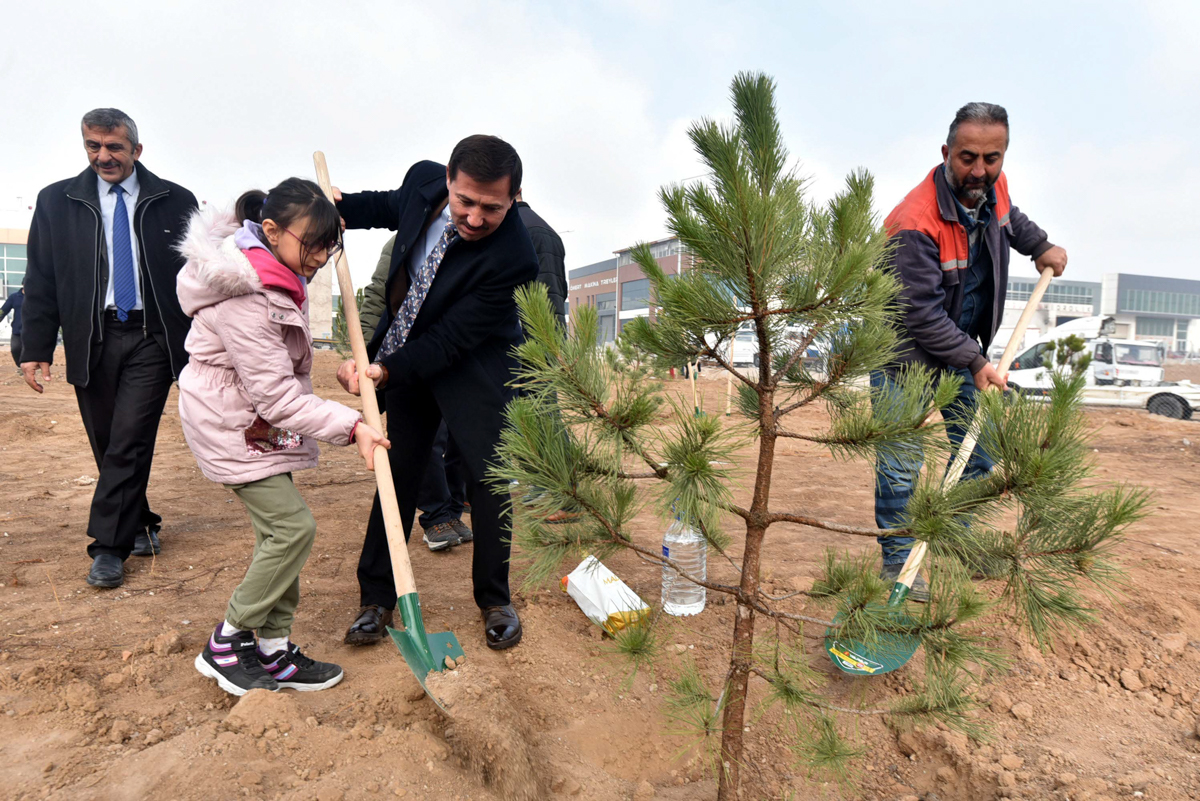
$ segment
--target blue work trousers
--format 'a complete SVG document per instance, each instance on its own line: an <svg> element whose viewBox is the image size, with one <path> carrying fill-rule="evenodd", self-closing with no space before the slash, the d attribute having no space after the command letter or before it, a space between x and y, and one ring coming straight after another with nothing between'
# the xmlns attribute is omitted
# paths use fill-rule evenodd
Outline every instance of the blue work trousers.
<svg viewBox="0 0 1200 801"><path fill-rule="evenodd" d="M923 453L919 447L907 446L896 449L893 453L877 456L875 476L875 518L877 527L881 529L907 528L905 512L923 465ZM946 368L941 375L959 375L963 380L960 391L950 405L942 409L949 438L957 451L975 415L977 389L970 371L964 368ZM915 539L905 536L880 536L878 541L882 548L884 565L904 564ZM995 463L976 446L963 473L962 480L976 478L989 472ZM876 390L890 388L891 380L882 370L871 374L871 387Z"/></svg>

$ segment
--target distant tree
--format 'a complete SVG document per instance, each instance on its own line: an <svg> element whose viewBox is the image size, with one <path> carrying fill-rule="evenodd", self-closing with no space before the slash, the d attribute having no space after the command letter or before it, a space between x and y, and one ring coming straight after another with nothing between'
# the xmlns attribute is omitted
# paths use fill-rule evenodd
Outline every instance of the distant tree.
<svg viewBox="0 0 1200 801"><path fill-rule="evenodd" d="M344 312L344 308L339 294L337 308L334 315L332 336L336 351L345 358L352 358L349 335ZM361 288L355 291L357 309L362 307L364 297L362 288Z"/></svg>

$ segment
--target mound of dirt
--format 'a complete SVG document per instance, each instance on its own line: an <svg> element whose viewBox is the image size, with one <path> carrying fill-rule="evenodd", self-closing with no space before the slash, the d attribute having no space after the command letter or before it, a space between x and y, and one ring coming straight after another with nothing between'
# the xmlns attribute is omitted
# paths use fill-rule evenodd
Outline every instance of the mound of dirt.
<svg viewBox="0 0 1200 801"><path fill-rule="evenodd" d="M8 499L0 518L0 797L26 800L203 799L512 801L520 798L709 801L717 796L704 743L664 717L664 695L686 659L716 688L724 679L735 607L709 594L709 606L697 616L670 621L663 642L674 644L652 669L634 672L593 637L595 628L558 588L513 591L526 633L519 647L501 652L487 650L472 593L470 544L435 554L422 547L417 531L410 551L428 624L457 632L470 661L452 673L432 677L433 690L453 703L447 718L429 701L391 644L349 648L341 639L361 600L353 573L375 484L353 449L324 447L320 467L294 477L319 524L317 543L301 577L302 599L293 636L313 657L343 665L347 679L327 692L229 696L193 669L192 660L245 572L255 541L246 512L227 489L202 478L182 436L175 402L167 401L150 484L151 507L165 518L158 559L129 559L123 588L99 591L86 585L88 517L95 467L70 385L56 379L40 397L9 372L0 376L0 482ZM743 798L870 801L1035 799L1200 801L1200 574L1194 524L1200 513L1200 425L1126 409L1088 409L1098 482L1128 481L1153 490L1152 515L1114 549L1131 586L1120 603L1093 597L1099 622L1040 653L996 619L984 631L1011 660L1010 669L987 677L973 714L989 735L979 742L935 727L909 733L883 716L855 716L846 729L866 749L850 790L804 770L773 727L780 717L774 709L747 717ZM784 508L865 527L872 524L872 465L839 460L801 440L780 440L772 496ZM875 540L779 523L764 542L764 588L777 596L808 588L828 547L878 558ZM921 651L908 669L880 678L853 679L835 671L817 642L809 657L832 702L845 707L890 705L923 676ZM658 597L662 572L623 552L604 562L644 599ZM313 367L317 393L338 399L337 354L321 351ZM698 386L702 409L725 410L725 379L706 369ZM635 541L652 548L661 541L664 522L645 510L630 525ZM795 430L815 434L827 425L823 410L797 410ZM709 559L710 579L735 583L737 573L721 559ZM750 705L757 710L769 687L752 679ZM676 379L668 388L691 403L691 383ZM741 448L730 459L752 467L750 449ZM735 502L748 503L750 486L735 487ZM797 598L791 611L806 613L807 602Z"/></svg>
<svg viewBox="0 0 1200 801"><path fill-rule="evenodd" d="M281 732L288 732L294 726L298 726L302 721L295 701L290 695L262 689L251 690L238 701L225 718L225 726L232 732L248 731L256 736L261 735L265 729L274 727Z"/></svg>
<svg viewBox="0 0 1200 801"><path fill-rule="evenodd" d="M545 763L536 752L529 727L525 724L498 679L486 677L473 663L451 671L431 673L427 681L431 693L440 699L449 717L443 720L442 735L455 754L475 771L483 782L507 799L515 801L538 801L543 798L547 782L538 767Z"/></svg>

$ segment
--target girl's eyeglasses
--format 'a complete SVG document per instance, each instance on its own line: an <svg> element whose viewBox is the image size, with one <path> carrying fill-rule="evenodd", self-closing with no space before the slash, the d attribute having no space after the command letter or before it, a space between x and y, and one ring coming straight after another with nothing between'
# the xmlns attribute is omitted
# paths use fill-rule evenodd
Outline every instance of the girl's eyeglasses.
<svg viewBox="0 0 1200 801"><path fill-rule="evenodd" d="M323 246L315 246L305 242L288 228L282 229L292 237L309 253L316 253L324 250L327 254L328 258L333 258L342 250L343 246L341 241L336 241Z"/></svg>

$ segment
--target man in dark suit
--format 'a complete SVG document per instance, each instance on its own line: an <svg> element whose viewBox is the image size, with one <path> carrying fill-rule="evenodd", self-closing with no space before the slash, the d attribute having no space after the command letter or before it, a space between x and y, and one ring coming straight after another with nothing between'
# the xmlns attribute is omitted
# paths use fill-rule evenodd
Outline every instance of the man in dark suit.
<svg viewBox="0 0 1200 801"><path fill-rule="evenodd" d="M521 639L521 624L511 601L508 578L510 519L504 496L486 482L487 464L494 459L503 423L503 409L515 392L508 385L516 365L510 351L523 338L513 294L518 287L537 279L538 261L514 203L523 176L520 158L512 147L496 137L476 135L457 143L446 166L425 160L411 167L399 190L334 195L348 228L387 228L397 231L385 292L386 306L367 350L373 363L366 374L382 392L391 447L389 454L406 537L412 528L417 495L439 424L443 420L464 458L475 539L472 570L475 601L482 611L486 643L492 650L513 647ZM396 594L379 498L375 499L358 568L362 608L345 636L348 644L378 642L391 620ZM339 367L338 379L348 391L358 394L358 377L352 359Z"/></svg>
<svg viewBox="0 0 1200 801"><path fill-rule="evenodd" d="M38 393L44 390L37 376L48 382L58 331L62 327L67 381L74 386L81 415L99 470L88 523L92 566L86 581L96 587L119 587L124 581L123 561L130 555L148 556L159 553L158 533L163 519L149 509L146 494L158 425L171 384L188 360L183 344L191 324L180 308L175 290L176 276L184 261L171 247L198 204L191 191L157 177L139 162L142 148L134 121L117 109L95 109L82 118L82 135L90 166L78 176L46 186L38 196L29 236L22 332L22 369L27 383Z"/></svg>
<svg viewBox="0 0 1200 801"><path fill-rule="evenodd" d="M431 551L448 551L452 547L473 541L473 533L461 517L470 508L466 498L466 479L460 452L449 436L444 419L438 429L420 490L415 504L422 513L417 521L424 533L423 538ZM385 244L370 283L362 289L362 301L359 308L359 320L365 342L369 342L373 337L385 308L385 286L389 276L396 236L392 236Z"/></svg>

